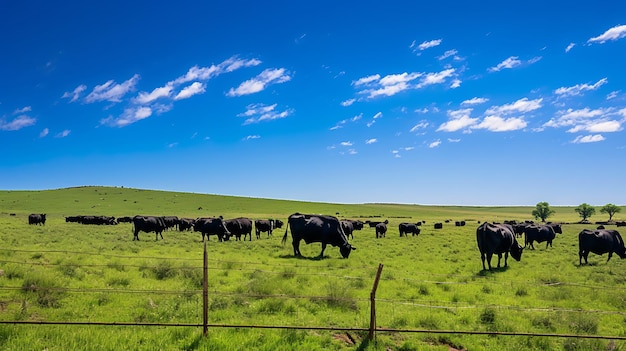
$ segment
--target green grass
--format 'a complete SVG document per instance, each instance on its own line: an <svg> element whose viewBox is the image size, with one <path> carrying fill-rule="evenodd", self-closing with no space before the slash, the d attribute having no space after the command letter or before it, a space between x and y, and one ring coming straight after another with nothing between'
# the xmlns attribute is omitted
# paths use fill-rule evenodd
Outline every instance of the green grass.
<svg viewBox="0 0 626 351"><path fill-rule="evenodd" d="M377 293L377 322L381 328L586 334L626 336L626 263L615 257L607 264L605 256L589 255L590 265L578 267L577 233L586 226L568 223L551 248L536 244L537 250L525 250L521 263L509 259L509 267L483 273L474 233L479 221L530 220L533 207L456 207L380 204L327 204L103 187L86 187L45 191L0 191L0 321L54 321L199 324L202 320L202 245L199 234L191 232L164 232L164 240L155 241L154 234L140 233L141 242L132 241L131 225L95 226L66 223L63 216L87 214L126 216L140 214L188 217L212 216L286 219L293 212L330 214L350 218L387 218L390 222L386 238L376 239L373 228L356 231L351 243L358 248L348 259L342 259L337 248L329 246L323 259L318 259L320 244L300 244L304 258L294 258L291 244L281 245L282 229L260 240L219 243L214 239L207 244L209 263L209 323L241 326L249 324L364 328L369 325L369 296L379 263L384 265ZM368 343L364 332L211 328L206 339L199 328L30 325L0 324L0 350L59 350L78 349L101 350L296 350L409 350L490 349L565 350L624 349L624 342L559 338L380 332L375 343ZM399 237L397 226L400 222L426 220L419 237ZM571 207L555 207L554 221L576 222L579 218ZM46 226L27 225L28 213L48 213ZM434 230L431 223L453 220L441 230ZM454 227L455 220L466 220L466 227Z"/></svg>

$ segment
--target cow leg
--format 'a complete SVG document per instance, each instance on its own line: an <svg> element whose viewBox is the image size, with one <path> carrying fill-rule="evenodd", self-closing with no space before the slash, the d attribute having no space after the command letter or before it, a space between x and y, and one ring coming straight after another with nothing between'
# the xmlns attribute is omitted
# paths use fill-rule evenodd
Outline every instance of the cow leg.
<svg viewBox="0 0 626 351"><path fill-rule="evenodd" d="M508 252L509 251L505 252L505 262L504 267L507 267L508 263L508 261L507 263L508 259L509 253Z"/></svg>
<svg viewBox="0 0 626 351"><path fill-rule="evenodd" d="M322 242L322 248L321 252L319 256L321 258L323 258L324 252L326 248L327 244L324 242Z"/></svg>
<svg viewBox="0 0 626 351"><path fill-rule="evenodd" d="M608 254L608 258L606 262L608 263L612 256L613 252L609 252Z"/></svg>
<svg viewBox="0 0 626 351"><path fill-rule="evenodd" d="M163 239L162 232L157 233L160 235L161 239Z"/></svg>
<svg viewBox="0 0 626 351"><path fill-rule="evenodd" d="M488 265L490 272L492 269L491 262L493 254L491 253L487 253L486 257Z"/></svg>
<svg viewBox="0 0 626 351"><path fill-rule="evenodd" d="M486 270L485 263L485 254L483 253L481 253L481 259L483 267L483 270Z"/></svg>
<svg viewBox="0 0 626 351"><path fill-rule="evenodd" d="M294 256L301 256L301 254L299 250L299 240L296 241L295 238L292 243L292 245L294 249Z"/></svg>
<svg viewBox="0 0 626 351"><path fill-rule="evenodd" d="M500 253L498 253L498 261L497 268L500 268L501 266L501 262L502 254Z"/></svg>

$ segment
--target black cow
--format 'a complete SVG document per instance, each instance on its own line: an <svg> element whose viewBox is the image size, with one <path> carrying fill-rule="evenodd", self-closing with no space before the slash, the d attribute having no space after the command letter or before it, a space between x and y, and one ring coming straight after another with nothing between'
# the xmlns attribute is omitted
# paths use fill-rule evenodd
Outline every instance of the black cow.
<svg viewBox="0 0 626 351"><path fill-rule="evenodd" d="M251 242L252 238L251 234L252 230L252 221L248 218L241 217L237 218L231 219L224 221L226 227L231 234L235 236L236 240L241 240L242 234L245 242L246 236L249 236Z"/></svg>
<svg viewBox="0 0 626 351"><path fill-rule="evenodd" d="M187 231L192 229L194 224L195 220L190 218L180 218L179 221L178 227L179 231Z"/></svg>
<svg viewBox="0 0 626 351"><path fill-rule="evenodd" d="M28 218L28 222L30 226L30 224L34 224L39 225L37 224L45 225L46 219L46 214L30 214Z"/></svg>
<svg viewBox="0 0 626 351"><path fill-rule="evenodd" d="M579 264L582 265L582 260L584 257L585 264L589 264L587 259L590 252L600 255L608 253L607 263L614 252L621 258L626 258L626 249L624 245L624 242L619 232L615 230L593 230L583 229L579 234Z"/></svg>
<svg viewBox="0 0 626 351"><path fill-rule="evenodd" d="M124 216L122 217L118 217L117 220L118 223L132 223L132 218L128 216Z"/></svg>
<svg viewBox="0 0 626 351"><path fill-rule="evenodd" d="M197 218L194 224L194 231L202 233L202 239L203 243L206 237L207 242L210 238L210 235L216 235L219 241L225 241L229 240L231 234L226 227L222 216L219 217L205 218Z"/></svg>
<svg viewBox="0 0 626 351"><path fill-rule="evenodd" d="M134 235L133 240L139 240L138 232L142 231L147 233L150 232L155 232L155 240L158 240L159 235L163 239L162 233L166 227L162 217L160 216L140 216L138 215L133 217L133 231Z"/></svg>
<svg viewBox="0 0 626 351"><path fill-rule="evenodd" d="M166 230L169 230L170 228L174 228L176 229L180 222L179 218L176 216L164 216L162 217L166 227Z"/></svg>
<svg viewBox="0 0 626 351"><path fill-rule="evenodd" d="M274 228L276 229L283 228L281 227L285 224L284 223L283 221L279 219L272 220L274 221Z"/></svg>
<svg viewBox="0 0 626 351"><path fill-rule="evenodd" d="M322 248L319 257L323 257L327 244L340 248L340 252L343 258L348 258L352 250L357 249L349 244L338 219L332 216L315 215L295 213L288 218L286 231L282 239L283 246L286 243L290 225L291 227L292 243L295 256L301 256L299 248L301 239L307 244L315 242L321 242Z"/></svg>
<svg viewBox="0 0 626 351"><path fill-rule="evenodd" d="M82 216L66 216L65 219L66 223L80 223L82 219Z"/></svg>
<svg viewBox="0 0 626 351"><path fill-rule="evenodd" d="M549 225L526 225L523 230L525 235L525 243L524 247L530 246L531 249L535 250L533 243L535 241L539 243L546 241L546 250L548 246L552 247L552 242L555 238L556 234L553 226Z"/></svg>
<svg viewBox="0 0 626 351"><path fill-rule="evenodd" d="M381 238L386 236L386 235L388 220L383 221L385 222L381 222L377 224L376 224L375 228L376 234L376 238Z"/></svg>
<svg viewBox="0 0 626 351"><path fill-rule="evenodd" d="M255 232L257 239L260 239L260 233L263 232L268 232L268 237L270 237L274 228L274 224L275 224L274 220L255 220L254 224L255 226Z"/></svg>
<svg viewBox="0 0 626 351"><path fill-rule="evenodd" d="M503 252L505 255L505 267L507 266L507 262L509 251L515 260L520 261L523 251L523 247L517 242L512 225L502 224L492 224L484 221L477 229L476 234L478 247L480 251L483 270L486 270L485 265L485 258L487 261L489 269L492 270L491 259L494 253L498 255L498 263L497 267L500 267L501 258Z"/></svg>
<svg viewBox="0 0 626 351"><path fill-rule="evenodd" d="M421 231L417 223L410 223L404 222L399 224L399 229L400 237L404 236L407 237L408 235L406 234L411 233L412 233L412 237L413 236L419 235Z"/></svg>
<svg viewBox="0 0 626 351"><path fill-rule="evenodd" d="M626 221L617 221L616 224L617 228L618 227L626 226Z"/></svg>
<svg viewBox="0 0 626 351"><path fill-rule="evenodd" d="M347 238L348 237L354 238L352 233L356 230L362 230L363 226L363 221L345 219L340 221L341 223L342 228Z"/></svg>
<svg viewBox="0 0 626 351"><path fill-rule="evenodd" d="M443 223L439 222L438 223L434 223L434 229L442 229L443 227Z"/></svg>

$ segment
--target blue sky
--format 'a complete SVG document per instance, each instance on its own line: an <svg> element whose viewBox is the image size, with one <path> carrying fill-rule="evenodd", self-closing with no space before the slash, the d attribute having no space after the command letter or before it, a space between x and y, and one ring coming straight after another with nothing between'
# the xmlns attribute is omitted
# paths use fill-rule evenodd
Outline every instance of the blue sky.
<svg viewBox="0 0 626 351"><path fill-rule="evenodd" d="M86 185L104 185L189 192L341 203L381 202L454 205L532 205L545 200L552 205L607 204L626 205L625 167L626 145L626 3L619 1L432 2L404 1L212 1L208 2L112 1L32 1L0 2L0 189L47 189Z"/></svg>

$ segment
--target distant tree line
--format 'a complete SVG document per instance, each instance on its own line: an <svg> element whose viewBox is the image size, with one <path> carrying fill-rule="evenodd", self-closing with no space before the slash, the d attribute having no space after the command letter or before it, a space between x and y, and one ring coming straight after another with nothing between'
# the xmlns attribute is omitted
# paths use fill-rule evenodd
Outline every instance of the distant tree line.
<svg viewBox="0 0 626 351"><path fill-rule="evenodd" d="M536 204L536 208L532 211L532 215L533 215L535 219L540 220L544 222L556 212L550 208L549 202L540 202ZM596 213L596 208L586 203L582 203L573 210L582 218L581 221L582 222L588 221L589 218ZM609 215L609 222L613 220L613 216L621 211L621 207L614 204L609 203L600 208L600 213Z"/></svg>

